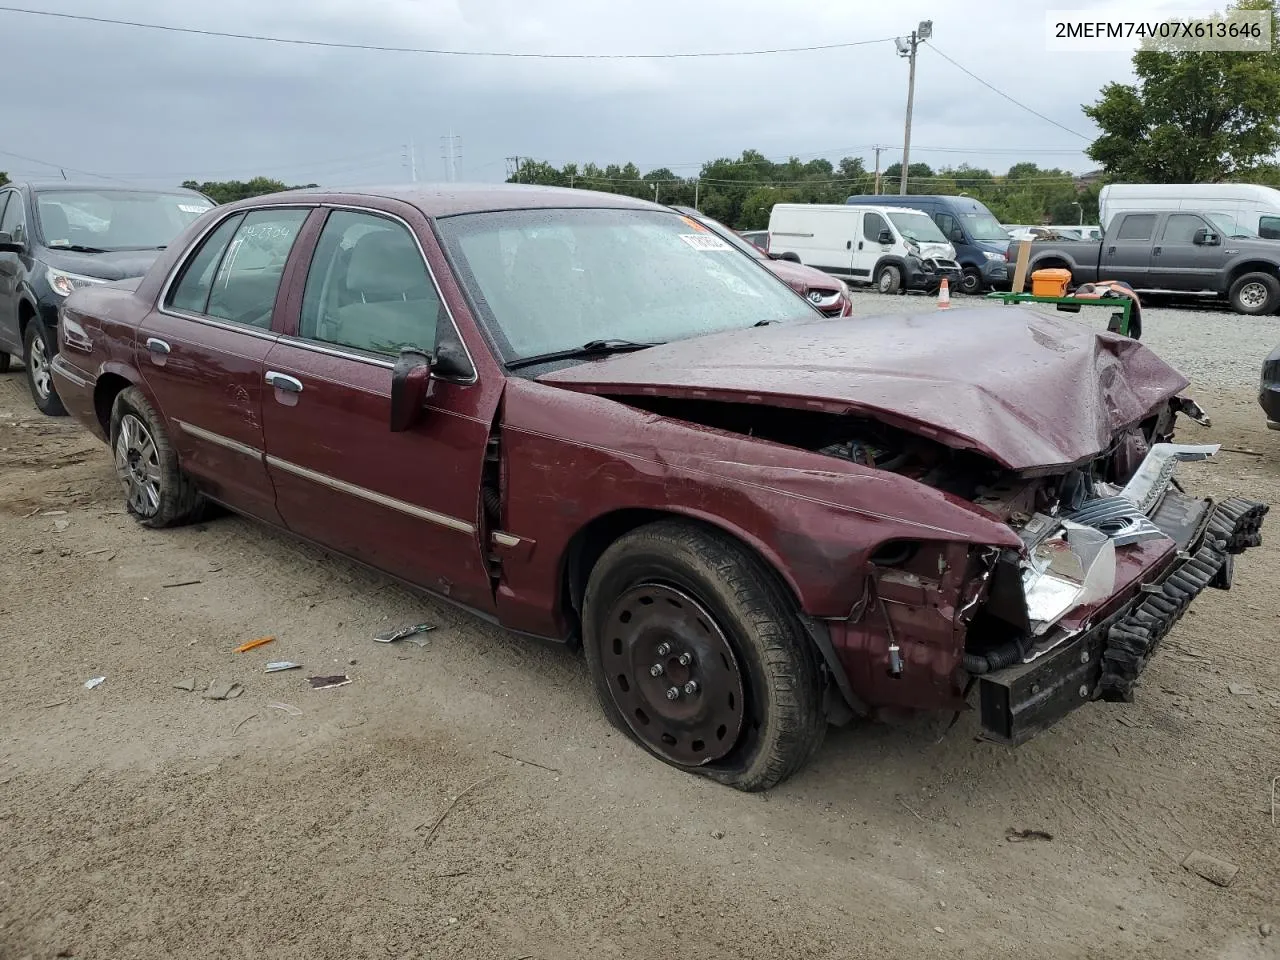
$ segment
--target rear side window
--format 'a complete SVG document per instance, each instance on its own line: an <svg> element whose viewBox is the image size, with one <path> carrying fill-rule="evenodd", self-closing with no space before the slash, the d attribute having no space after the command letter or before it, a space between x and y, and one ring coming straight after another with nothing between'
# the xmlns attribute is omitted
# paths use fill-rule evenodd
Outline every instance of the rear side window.
<svg viewBox="0 0 1280 960"><path fill-rule="evenodd" d="M1259 222L1259 236L1266 239L1280 239L1280 217L1272 216L1261 216Z"/></svg>
<svg viewBox="0 0 1280 960"><path fill-rule="evenodd" d="M177 283L170 292L166 303L166 307L200 315L206 312L215 272L240 223L244 218L242 213L227 219L207 237L194 255L190 257L184 267Z"/></svg>
<svg viewBox="0 0 1280 960"><path fill-rule="evenodd" d="M380 354L396 354L407 348L429 351L434 347L440 300L416 240L402 224L373 214L349 211L334 211L327 219L308 273L298 333L303 338Z"/></svg>
<svg viewBox="0 0 1280 960"><path fill-rule="evenodd" d="M211 317L268 330L284 268L295 239L310 210L295 209L257 210L247 214L220 263L212 288L206 313Z"/></svg>
<svg viewBox="0 0 1280 960"><path fill-rule="evenodd" d="M1143 241L1151 239L1156 218L1154 214L1145 215L1127 215L1121 225L1117 236L1117 240L1134 240Z"/></svg>
<svg viewBox="0 0 1280 960"><path fill-rule="evenodd" d="M863 230L865 238L875 243L879 243L880 233L888 228L886 221L879 214L872 212L864 213L863 226Z"/></svg>

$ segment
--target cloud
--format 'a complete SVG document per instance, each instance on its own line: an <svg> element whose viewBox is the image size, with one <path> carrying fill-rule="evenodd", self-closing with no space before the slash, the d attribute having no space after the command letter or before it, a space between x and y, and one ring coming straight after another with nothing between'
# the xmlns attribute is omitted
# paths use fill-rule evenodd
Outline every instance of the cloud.
<svg viewBox="0 0 1280 960"><path fill-rule="evenodd" d="M884 144L883 165L900 159L908 66L889 43L775 56L648 60L545 60L424 56L223 39L0 13L10 75L31 78L38 96L19 98L7 108L5 149L95 172L154 182L273 175L295 183L406 180L405 146L413 140L422 178L442 177L441 138L451 130L461 138L460 171L475 179L502 179L507 156L665 166L692 174L700 161L755 148L770 156L861 155L871 164L872 144ZM271 0L193 0L180 6L164 0L118 0L109 5L63 0L66 12L246 33L379 45L582 54L758 49L890 38L910 31L917 19L932 17L937 48L994 86L1075 131L1094 133L1078 106L1095 99L1103 83L1129 78L1128 55L1045 52L1045 11L1060 5L1049 0L992 0L978 9L953 4L922 11L836 0L616 0L604 5L571 0ZM1081 170L1092 165L1081 151L1087 142L1026 113L925 48L919 57L912 158L939 166L963 162L1002 170L1020 159ZM51 169L0 156L0 169L29 174Z"/></svg>

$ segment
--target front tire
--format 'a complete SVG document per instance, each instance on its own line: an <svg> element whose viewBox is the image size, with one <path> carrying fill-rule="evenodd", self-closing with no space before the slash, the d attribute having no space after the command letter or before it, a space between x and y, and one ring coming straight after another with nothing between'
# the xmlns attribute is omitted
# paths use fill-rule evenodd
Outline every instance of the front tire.
<svg viewBox="0 0 1280 960"><path fill-rule="evenodd" d="M803 767L820 744L826 728L817 655L796 615L794 604L772 571L737 541L719 532L684 521L662 521L636 529L609 546L591 572L584 603L584 651L598 699L611 722L660 760L744 791L768 790Z"/></svg>
<svg viewBox="0 0 1280 960"><path fill-rule="evenodd" d="M1241 314L1257 316L1275 313L1280 303L1280 282L1273 276L1266 273L1257 272L1245 274L1233 283L1229 292L1229 298L1232 309Z"/></svg>
<svg viewBox="0 0 1280 960"><path fill-rule="evenodd" d="M976 295L981 292L983 285L981 274L974 268L970 267L963 269L960 284L960 292L969 295Z"/></svg>
<svg viewBox="0 0 1280 960"><path fill-rule="evenodd" d="M12 362L12 356L7 352L0 351L0 374L6 373L10 370Z"/></svg>
<svg viewBox="0 0 1280 960"><path fill-rule="evenodd" d="M192 481L182 470L161 421L140 390L132 386L118 393L113 406L110 438L117 475L125 490L127 509L142 526L157 528L176 526L196 521L203 513L204 501Z"/></svg>
<svg viewBox="0 0 1280 960"><path fill-rule="evenodd" d="M50 334L39 319L32 318L28 324L24 337L24 364L31 393L37 409L49 416L66 416L67 411L56 391L52 378L51 366L56 350L50 346Z"/></svg>
<svg viewBox="0 0 1280 960"><path fill-rule="evenodd" d="M898 293L901 288L902 280L901 270L895 265L887 264L881 268L876 277L876 288L879 293L889 295Z"/></svg>

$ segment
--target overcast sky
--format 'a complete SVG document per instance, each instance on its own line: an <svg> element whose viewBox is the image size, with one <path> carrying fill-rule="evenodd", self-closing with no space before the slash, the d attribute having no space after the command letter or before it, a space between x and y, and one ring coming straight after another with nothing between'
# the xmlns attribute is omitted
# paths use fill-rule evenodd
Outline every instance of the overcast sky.
<svg viewBox="0 0 1280 960"><path fill-rule="evenodd" d="M872 144L884 144L883 165L900 161L908 68L889 42L821 52L693 59L598 61L496 59L320 48L190 35L0 12L10 90L0 131L0 149L87 172L156 183L271 175L289 182L362 183L408 180L405 144L415 141L419 179L445 179L442 138L452 130L459 140L458 180L504 180L510 155L564 161L627 162L692 175L702 161L756 147L771 158L857 155L873 166ZM297 0L28 0L39 9L240 33L379 45L552 53L643 53L744 50L892 38L931 18L937 49L997 88L1074 131L1091 138L1096 131L1079 109L1108 81L1130 79L1130 57L1123 52L1046 53L1045 11L1102 6L1089 0L988 0L982 4L928 3L905 6L846 0ZM1088 141L1025 112L922 46L918 66L912 158L938 166L966 163L1001 171L1020 159L1080 171L1094 166L1082 152ZM14 177L57 175L56 169L3 154L0 167ZM1210 2L1157 4L1169 10L1206 10Z"/></svg>

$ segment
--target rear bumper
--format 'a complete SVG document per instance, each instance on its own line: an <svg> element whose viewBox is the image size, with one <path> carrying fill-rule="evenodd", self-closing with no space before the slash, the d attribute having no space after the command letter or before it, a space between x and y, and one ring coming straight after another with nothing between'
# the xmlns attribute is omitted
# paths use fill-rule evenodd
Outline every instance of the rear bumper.
<svg viewBox="0 0 1280 960"><path fill-rule="evenodd" d="M71 416L89 429L101 440L106 441L107 437L98 419L94 400L95 380L68 362L65 354L59 353L53 359L51 365L51 373L55 388L59 397Z"/></svg>
<svg viewBox="0 0 1280 960"><path fill-rule="evenodd" d="M1022 744L1090 700L1132 702L1134 684L1150 662L1161 641L1196 597L1208 587L1230 589L1234 556L1260 543L1260 527L1268 506L1234 497L1217 505L1202 501L1192 517L1183 505L1169 534L1179 548L1175 560L1149 579L1144 578L1134 595L1076 636L1037 659L983 675L980 679L980 714L983 738L1010 745Z"/></svg>

